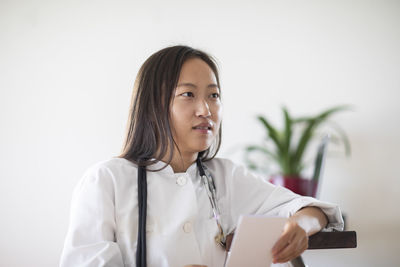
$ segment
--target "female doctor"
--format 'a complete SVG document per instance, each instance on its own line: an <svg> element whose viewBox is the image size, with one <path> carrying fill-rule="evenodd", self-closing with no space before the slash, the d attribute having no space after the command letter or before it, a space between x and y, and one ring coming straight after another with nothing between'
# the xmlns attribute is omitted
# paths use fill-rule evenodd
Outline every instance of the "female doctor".
<svg viewBox="0 0 400 267"><path fill-rule="evenodd" d="M129 118L127 136L122 155L99 163L89 168L74 190L71 207L70 224L61 259L61 266L144 266L165 267L182 267L193 264L215 267L223 267L226 254L224 247L227 235L234 232L240 214L258 214L288 217L283 233L272 249L273 263L285 263L301 254L307 247L309 236L323 229L342 229L343 223L338 206L307 197L301 197L284 188L275 186L252 174L229 160L214 157L220 147L222 113L221 92L217 67L212 58L204 52L185 46L174 46L160 50L148 58L139 71L135 84ZM145 207L144 224L140 225L143 215L142 203L143 187L147 185L147 203ZM143 180L143 172L147 180Z"/></svg>

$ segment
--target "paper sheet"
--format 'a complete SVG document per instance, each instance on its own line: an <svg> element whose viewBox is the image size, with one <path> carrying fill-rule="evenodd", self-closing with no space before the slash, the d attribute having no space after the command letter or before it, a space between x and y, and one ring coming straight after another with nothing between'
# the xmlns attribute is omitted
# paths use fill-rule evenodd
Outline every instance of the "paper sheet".
<svg viewBox="0 0 400 267"><path fill-rule="evenodd" d="M284 226L288 218L276 217L258 216L244 215L239 218L238 226L235 232L234 238L232 242L231 249L228 256L225 267L241 267L245 266L262 267L270 266L272 262L272 256L271 249L282 234Z"/></svg>

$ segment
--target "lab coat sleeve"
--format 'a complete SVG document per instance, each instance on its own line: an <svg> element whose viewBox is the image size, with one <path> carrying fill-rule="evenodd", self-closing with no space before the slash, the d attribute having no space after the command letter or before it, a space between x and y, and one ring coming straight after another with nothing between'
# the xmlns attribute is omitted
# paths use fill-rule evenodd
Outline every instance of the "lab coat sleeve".
<svg viewBox="0 0 400 267"><path fill-rule="evenodd" d="M116 228L114 210L114 184L112 174L107 168L99 168L93 167L87 171L74 190L72 199L70 217L70 223L61 258L60 267L70 267L83 266L87 267L110 266L124 266L120 250L118 245L115 241L115 230Z"/></svg>
<svg viewBox="0 0 400 267"><path fill-rule="evenodd" d="M338 206L327 202L323 202L311 197L304 197L294 193L286 188L274 185L266 181L262 178L250 172L246 168L231 163L227 163L232 165L227 169L229 173L226 177L226 185L228 188L228 194L230 194L232 228L234 228L238 219L241 214L254 214L275 216L290 217L303 207L310 206L315 206L320 208L326 215L328 219L328 224L322 231L343 230L343 221L340 210Z"/></svg>

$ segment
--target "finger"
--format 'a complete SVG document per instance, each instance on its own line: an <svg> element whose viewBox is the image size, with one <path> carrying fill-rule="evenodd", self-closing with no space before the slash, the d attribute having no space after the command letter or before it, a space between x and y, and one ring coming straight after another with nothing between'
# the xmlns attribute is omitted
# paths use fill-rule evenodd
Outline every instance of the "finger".
<svg viewBox="0 0 400 267"><path fill-rule="evenodd" d="M303 251L307 249L308 245L308 240L307 236L303 237L300 236L302 235L297 235L289 244L281 251L277 254L273 256L274 263L275 262L285 262L294 258L300 255Z"/></svg>
<svg viewBox="0 0 400 267"><path fill-rule="evenodd" d="M304 249L302 248L307 248L308 244L308 237L305 235L300 234L302 233L297 233L288 243L286 247L279 252L278 254L274 255L276 259L280 259L295 256L302 253Z"/></svg>
<svg viewBox="0 0 400 267"><path fill-rule="evenodd" d="M284 227L284 230L280 237L273 247L271 251L273 255L277 254L278 253L284 248L286 247L289 241L289 240L293 239L293 237L295 233L293 230L294 227L293 226L291 222L287 222Z"/></svg>
<svg viewBox="0 0 400 267"><path fill-rule="evenodd" d="M297 253L295 253L284 258L280 259L278 259L280 260L276 262L279 263L284 263L294 259L301 255L307 248L307 246L303 246L303 248Z"/></svg>
<svg viewBox="0 0 400 267"><path fill-rule="evenodd" d="M274 251L278 251L280 250L287 245L288 240L291 240L296 231L297 226L298 226L296 221L294 221L289 218L289 219L285 224L280 239L277 241L272 250Z"/></svg>
<svg viewBox="0 0 400 267"><path fill-rule="evenodd" d="M299 256L307 249L307 245L303 245L301 248L296 251L292 252L294 253L290 255L286 255L288 256L282 258L281 260L280 258L281 262L286 262L291 260Z"/></svg>
<svg viewBox="0 0 400 267"><path fill-rule="evenodd" d="M298 249L298 247L299 245L297 240L291 240L293 241L289 241L285 247L280 251L277 254L273 255L273 258L274 262L283 262L283 260L293 255Z"/></svg>
<svg viewBox="0 0 400 267"><path fill-rule="evenodd" d="M285 260L285 259L288 260L296 257L302 253L304 252L304 251L308 246L308 237L302 237L296 241L292 242L294 243L294 246L290 252L286 251L287 252L286 255L284 250L281 257Z"/></svg>
<svg viewBox="0 0 400 267"><path fill-rule="evenodd" d="M273 255L277 255L278 254L289 244L289 240L290 240L293 238L292 233L285 233L281 235L281 236L278 240L273 247L271 251Z"/></svg>

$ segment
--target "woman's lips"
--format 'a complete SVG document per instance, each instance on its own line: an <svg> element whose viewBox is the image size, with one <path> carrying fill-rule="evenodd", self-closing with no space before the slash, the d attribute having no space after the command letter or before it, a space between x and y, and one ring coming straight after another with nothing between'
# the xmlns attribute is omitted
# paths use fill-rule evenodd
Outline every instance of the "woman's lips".
<svg viewBox="0 0 400 267"><path fill-rule="evenodd" d="M211 124L207 123L204 123L197 125L192 128L192 129L201 133L208 134L206 133L211 133L212 129L212 128Z"/></svg>

